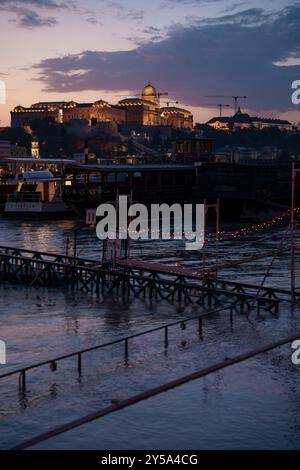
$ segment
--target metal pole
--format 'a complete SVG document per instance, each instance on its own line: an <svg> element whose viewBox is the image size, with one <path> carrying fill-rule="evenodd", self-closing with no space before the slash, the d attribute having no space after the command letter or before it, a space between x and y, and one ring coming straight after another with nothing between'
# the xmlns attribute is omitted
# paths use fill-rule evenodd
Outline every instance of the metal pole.
<svg viewBox="0 0 300 470"><path fill-rule="evenodd" d="M125 362L129 361L128 360L128 338L126 338L124 342L125 344Z"/></svg>
<svg viewBox="0 0 300 470"><path fill-rule="evenodd" d="M80 353L78 353L78 374L81 375L82 371L82 354Z"/></svg>
<svg viewBox="0 0 300 470"><path fill-rule="evenodd" d="M120 228L118 225L117 230L117 237L114 241L114 243L113 248L114 246L113 253L113 265L114 269L116 265L117 251L117 245L119 238ZM116 203L115 201L116 209L116 214L118 222L119 220L119 191L117 188L116 195Z"/></svg>
<svg viewBox="0 0 300 470"><path fill-rule="evenodd" d="M23 393L24 392L26 391L26 374L25 370L22 370L20 374L20 387Z"/></svg>
<svg viewBox="0 0 300 470"><path fill-rule="evenodd" d="M219 209L220 205L219 202L219 198L217 199L216 212L216 264L215 275L216 281L218 278L218 271L219 253L219 241L220 223L220 218Z"/></svg>
<svg viewBox="0 0 300 470"><path fill-rule="evenodd" d="M202 337L203 329L203 320L202 316L199 317L198 330L199 336Z"/></svg>
<svg viewBox="0 0 300 470"><path fill-rule="evenodd" d="M69 255L69 245L70 241L69 237L67 237L66 242L66 257L70 256Z"/></svg>
<svg viewBox="0 0 300 470"><path fill-rule="evenodd" d="M131 252L131 241L127 231L127 258L130 258ZM131 190L129 198L129 206L131 206L133 201L133 190ZM131 221L131 217L128 217L128 228Z"/></svg>
<svg viewBox="0 0 300 470"><path fill-rule="evenodd" d="M74 232L74 245L73 249L74 261L74 265L76 260L77 254L77 230L75 227Z"/></svg>
<svg viewBox="0 0 300 470"><path fill-rule="evenodd" d="M295 188L296 176L295 165L296 164L292 163L292 179L291 184L292 188L291 195L291 223L290 221L291 227L290 226L291 232L291 269L291 300L292 304L294 304L295 300L295 255L296 251L295 240Z"/></svg>
<svg viewBox="0 0 300 470"><path fill-rule="evenodd" d="M167 348L168 346L168 326L166 326L165 329L165 336L164 347Z"/></svg>
<svg viewBox="0 0 300 470"><path fill-rule="evenodd" d="M204 243L202 253L202 282L204 285L205 278L204 280L205 274L205 265L206 259L205 246L206 242L205 240L206 224L207 208L206 199L204 199Z"/></svg>

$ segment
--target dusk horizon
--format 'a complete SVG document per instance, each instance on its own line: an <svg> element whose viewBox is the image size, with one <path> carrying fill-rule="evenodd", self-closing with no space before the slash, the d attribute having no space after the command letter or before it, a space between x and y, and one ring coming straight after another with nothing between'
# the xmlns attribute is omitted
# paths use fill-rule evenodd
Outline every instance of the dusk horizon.
<svg viewBox="0 0 300 470"><path fill-rule="evenodd" d="M169 100L178 101L179 105L190 110L194 115L195 122L205 122L212 117L218 115L218 99L210 97L226 96L225 103L231 106L224 113L231 116L234 112L231 95L246 95L248 99L240 103L242 110L252 115L289 119L294 125L300 122L299 109L291 103L291 83L300 76L300 52L298 47L300 26L300 6L292 1L256 1L235 3L225 0L216 0L209 2L202 0L175 1L159 0L139 6L140 2L129 0L124 4L108 0L80 2L57 2L53 0L35 0L17 1L1 0L0 5L2 29L4 35L11 38L8 50L2 42L2 60L0 78L5 82L7 90L7 103L0 107L0 125L10 125L10 111L18 105L27 106L40 101L61 101L92 102L103 99L115 104L124 97L140 96L142 88L150 81L158 90L169 93Z"/></svg>
<svg viewBox="0 0 300 470"><path fill-rule="evenodd" d="M300 101L300 1L289 0L0 0L1 67L0 75L0 455L11 464L74 464L94 468L122 466L134 470L146 465L201 465L287 463L300 461Z"/></svg>

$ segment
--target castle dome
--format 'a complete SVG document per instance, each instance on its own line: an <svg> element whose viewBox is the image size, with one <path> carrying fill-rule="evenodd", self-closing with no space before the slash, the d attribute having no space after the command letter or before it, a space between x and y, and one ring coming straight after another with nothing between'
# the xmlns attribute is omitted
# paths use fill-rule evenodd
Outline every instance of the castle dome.
<svg viewBox="0 0 300 470"><path fill-rule="evenodd" d="M149 82L148 83L143 89L142 94L142 95L146 97L152 97L157 96L157 92L155 87Z"/></svg>
<svg viewBox="0 0 300 470"><path fill-rule="evenodd" d="M149 81L148 84L143 88L142 95L142 99L146 101L151 102L156 106L158 106L159 102L159 97L156 89Z"/></svg>

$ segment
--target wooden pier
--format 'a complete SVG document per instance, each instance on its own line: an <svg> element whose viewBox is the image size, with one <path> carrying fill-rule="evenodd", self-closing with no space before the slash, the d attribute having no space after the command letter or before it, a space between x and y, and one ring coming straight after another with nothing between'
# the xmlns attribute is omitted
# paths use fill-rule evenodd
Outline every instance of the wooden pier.
<svg viewBox="0 0 300 470"><path fill-rule="evenodd" d="M75 291L80 291L103 298L108 295L141 297L150 301L161 300L188 304L195 303L209 308L223 301L227 301L239 305L239 309L267 309L274 313L278 312L280 300L288 300L290 294L288 290L257 286L238 282L199 276L193 269L177 266L171 266L132 259L119 260L115 263L111 262L103 262L81 258L75 258L58 254L47 253L10 247L0 246L0 282L20 283L31 286L66 288ZM300 293L296 293L296 299L300 301Z"/></svg>

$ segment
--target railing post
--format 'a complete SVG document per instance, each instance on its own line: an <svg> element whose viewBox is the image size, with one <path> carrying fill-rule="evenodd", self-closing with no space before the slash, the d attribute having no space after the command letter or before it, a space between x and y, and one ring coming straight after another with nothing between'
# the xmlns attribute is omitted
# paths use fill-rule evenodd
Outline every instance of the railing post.
<svg viewBox="0 0 300 470"><path fill-rule="evenodd" d="M26 374L25 370L22 370L20 374L19 380L20 390L21 388L22 392L25 392L26 390Z"/></svg>
<svg viewBox="0 0 300 470"><path fill-rule="evenodd" d="M78 353L78 374L81 375L82 371L82 354L80 353Z"/></svg>
<svg viewBox="0 0 300 470"><path fill-rule="evenodd" d="M168 326L165 327L165 331L164 346L166 348L168 348Z"/></svg>
<svg viewBox="0 0 300 470"><path fill-rule="evenodd" d="M202 337L203 329L203 320L202 316L199 317L199 321L198 328L199 336Z"/></svg>
<svg viewBox="0 0 300 470"><path fill-rule="evenodd" d="M127 364L128 360L128 338L126 338L125 341L125 361Z"/></svg>

